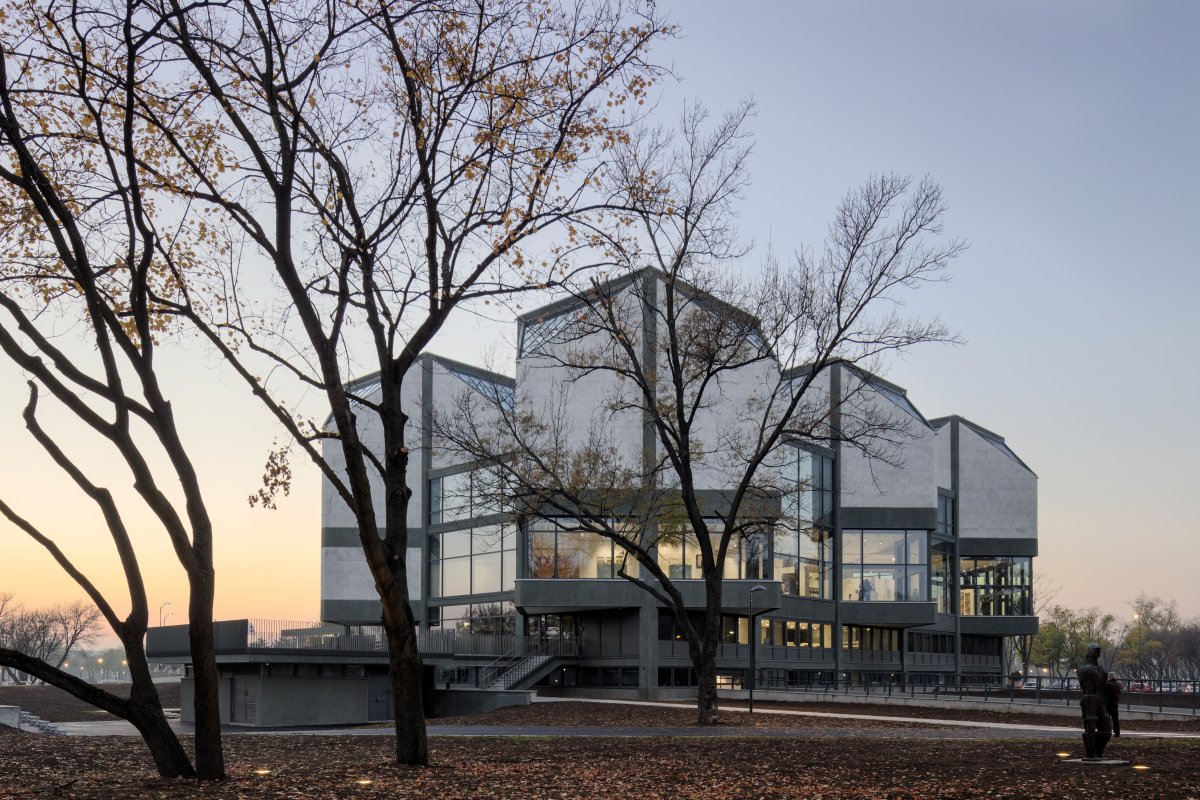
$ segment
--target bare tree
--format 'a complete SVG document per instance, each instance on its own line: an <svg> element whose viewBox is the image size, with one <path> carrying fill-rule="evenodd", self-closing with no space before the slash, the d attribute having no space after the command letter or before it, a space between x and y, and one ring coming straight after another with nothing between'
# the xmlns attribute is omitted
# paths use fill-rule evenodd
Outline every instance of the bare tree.
<svg viewBox="0 0 1200 800"><path fill-rule="evenodd" d="M518 368L517 403L510 407L498 396L484 409L467 395L453 413L437 421L439 437L469 457L494 465L503 476L503 494L517 499L517 512L610 539L625 556L619 573L673 612L697 672L699 720L710 723L717 707L716 671L723 578L735 551L765 552L764 536L785 523L780 505L809 486L781 475L790 443L854 446L876 459L895 463L908 433L903 418L869 401L869 376L856 366L916 344L953 338L939 322L904 321L889 310L899 291L939 277L964 247L961 242L934 243L945 208L939 187L894 176L875 177L843 199L820 258L799 255L789 268L769 263L758 278L740 277L730 267L746 255L736 236L736 203L748 178L745 163L751 149L744 128L753 106L745 104L710 127L701 108L688 109L676 135L661 131L635 138L622 149L613 177L633 226L614 246L632 273L613 280L592 279L553 326L556 332L525 352L529 375L548 369L565 378L562 397L541 404L525 388ZM669 575L656 551L683 538L699 551L698 574ZM681 577L703 578L702 619L690 616ZM621 426L644 430L655 447L622 447L613 434ZM831 404L829 375L842 369L844 389ZM579 399L603 394L590 408ZM588 387L568 401L574 385Z"/></svg>
<svg viewBox="0 0 1200 800"><path fill-rule="evenodd" d="M130 697L122 698L84 682L52 663L11 648L0 649L0 664L21 670L135 724L164 776L224 777L211 619L215 584L212 525L196 472L159 379L160 340L171 337L171 321L154 297L177 295L183 281L201 278L208 253L203 221L173 200L182 165L144 115L147 108L166 108L155 73L157 41L137 29L152 13L141 3L84 5L33 1L3 16L0 70L0 226L5 247L0 269L0 350L30 379L23 424L69 484L91 503L113 539L126 582L127 600L110 599L56 543L54 535L6 500L0 500L0 515L44 548L90 600L123 644L131 678ZM196 692L196 770L166 721L146 658L144 643L149 614L142 572L117 492L87 473L72 456L73 443L44 427L38 411L47 396L113 454L104 480L121 481L123 469L134 496L164 531L188 577L190 633ZM213 131L182 102L170 106L198 155L212 158Z"/></svg>
<svg viewBox="0 0 1200 800"><path fill-rule="evenodd" d="M407 585L409 416L400 399L405 380L423 350L459 307L485 309L521 292L548 287L607 258L590 236L567 244L570 231L587 232L617 225L602 189L609 151L626 138L658 70L645 59L650 44L670 33L650 0L611 0L563 5L545 0L455 0L403 3L191 3L157 0L158 17L146 23L182 75L169 103L147 100L141 110L191 172L168 180L178 196L219 213L221 234L230 240L229 268L211 286L177 276L186 296L155 296L155 300L198 327L291 435L293 446L313 460L356 519L364 554L378 591L388 643L399 764L426 764L428 757L421 690L422 667ZM178 107L193 102L219 132L217 150L198 155L194 141L179 132ZM332 411L328 428L294 414L296 396L315 389ZM287 487L287 447L271 456L261 502ZM364 445L359 431L368 418L382 429L382 452ZM378 372L373 393L348 380L358 372ZM267 265L269 277L247 267Z"/></svg>
<svg viewBox="0 0 1200 800"><path fill-rule="evenodd" d="M1040 619L1045 615L1052 606L1054 600L1061 591L1061 585L1055 582L1043 572L1037 572L1034 577L1032 590L1034 615ZM1021 664L1023 674L1028 674L1030 666L1033 662L1034 635L1023 635L1012 638L1012 647ZM1118 635L1115 639L1119 642L1123 640L1123 635Z"/></svg>
<svg viewBox="0 0 1200 800"><path fill-rule="evenodd" d="M91 604L80 601L42 609L25 609L11 602L13 595L0 595L0 647L17 651L55 667L61 669L75 648L88 645L97 638L101 617L100 612ZM24 683L29 677L5 667L5 671L17 683Z"/></svg>

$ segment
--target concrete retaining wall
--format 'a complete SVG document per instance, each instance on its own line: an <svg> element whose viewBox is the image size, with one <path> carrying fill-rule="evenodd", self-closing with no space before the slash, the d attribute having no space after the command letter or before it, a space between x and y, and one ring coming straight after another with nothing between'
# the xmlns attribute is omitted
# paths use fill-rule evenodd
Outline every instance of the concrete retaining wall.
<svg viewBox="0 0 1200 800"><path fill-rule="evenodd" d="M886 704L897 708L910 707L977 710L999 713L1029 713L1068 717L1078 720L1081 714L1077 700L1072 700L1069 705L1064 703L1050 704L1040 704L1027 702L1012 702L1002 699L989 701L971 700L959 700L951 696L941 699L880 694L873 695L808 692L787 692L755 689L755 701L781 702L797 704L797 710L803 710L802 703ZM1127 710L1123 702L1119 712L1121 719L1166 721L1198 718L1186 711ZM718 696L725 699L746 700L748 693L744 690L718 690Z"/></svg>
<svg viewBox="0 0 1200 800"><path fill-rule="evenodd" d="M20 719L21 709L17 706L0 706L0 724L15 728L20 729Z"/></svg>
<svg viewBox="0 0 1200 800"><path fill-rule="evenodd" d="M504 707L528 705L537 691L527 691L472 689L438 689L433 692L432 709L428 716L435 717L455 716L484 713Z"/></svg>

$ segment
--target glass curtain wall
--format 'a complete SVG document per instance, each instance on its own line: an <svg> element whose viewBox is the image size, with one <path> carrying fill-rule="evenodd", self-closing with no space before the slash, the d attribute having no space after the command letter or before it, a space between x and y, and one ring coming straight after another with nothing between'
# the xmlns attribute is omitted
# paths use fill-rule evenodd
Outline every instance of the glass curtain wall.
<svg viewBox="0 0 1200 800"><path fill-rule="evenodd" d="M824 599L832 599L833 541L833 459L827 455L813 453L795 446L788 446L781 477L783 495L780 521L775 530L772 557L775 579L780 580L784 594Z"/></svg>
<svg viewBox="0 0 1200 800"><path fill-rule="evenodd" d="M657 559L660 567L671 580L703 579L702 567L703 561L699 541L694 531L689 529L677 531L661 531L656 544ZM722 576L726 579L767 579L767 556L770 536L764 531L753 530L734 535L727 548ZM721 534L710 534L710 541L714 556L720 551Z"/></svg>
<svg viewBox="0 0 1200 800"><path fill-rule="evenodd" d="M929 568L929 532L924 530L842 530L842 599L846 601L924 601L928 599Z"/></svg>
<svg viewBox="0 0 1200 800"><path fill-rule="evenodd" d="M510 591L515 588L516 570L516 526L510 523L498 523L430 534L430 597L435 598Z"/></svg>
<svg viewBox="0 0 1200 800"><path fill-rule="evenodd" d="M939 494L936 521L937 528L931 539L930 578L930 599L936 603L937 613L954 614L954 585L953 570L956 552L955 499L947 495Z"/></svg>
<svg viewBox="0 0 1200 800"><path fill-rule="evenodd" d="M531 520L528 529L528 578L620 579L622 564L627 574L637 578L640 574L638 561L610 538L581 528L576 520L565 518Z"/></svg>
<svg viewBox="0 0 1200 800"><path fill-rule="evenodd" d="M985 557L977 556L960 558L960 606L962 615L1003 616L1024 616L1033 615L1031 557Z"/></svg>

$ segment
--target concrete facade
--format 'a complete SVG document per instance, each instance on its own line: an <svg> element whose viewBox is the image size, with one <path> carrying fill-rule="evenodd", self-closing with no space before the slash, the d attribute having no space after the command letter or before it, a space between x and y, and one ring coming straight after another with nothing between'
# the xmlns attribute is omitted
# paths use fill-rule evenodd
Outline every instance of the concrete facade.
<svg viewBox="0 0 1200 800"><path fill-rule="evenodd" d="M804 561L793 578L778 574L726 582L728 628L719 665L726 686L737 688L744 679L750 629L745 620L750 587L767 587L753 598L758 610L768 609L766 627L757 629L759 686L809 685L847 680L956 682L971 677L999 678L1005 671L1002 638L1035 632L1037 621L1029 614L1032 558L1037 552L1037 477L999 436L959 416L927 420L903 388L849 365L832 365L815 377L809 410L828 412L827 439L783 444L833 465L828 490L834 506L824 525L829 545L822 556ZM589 331L586 304L564 301L520 317L515 379L427 354L405 384L405 411L414 422L410 445L409 588L423 632L479 630L480 618L504 619L503 634L569 638L576 650L530 673L529 680L563 692L578 687L649 698L687 692L690 662L655 599L621 578L535 578L530 568L530 520L505 520L516 540L514 558L505 532L504 579L499 591L450 592L451 580L436 573L444 544L500 522L496 517L445 521L430 502L434 482L463 475L473 467L433 442L429 420L463 402L480 404L503 391L520 410L560 421L567 440L577 446L599 437L635 466L655 456L656 441L638 410L622 407L633 386L570 366L601 356L609 343ZM348 625L378 622L379 607L348 511L326 484L323 493L322 618ZM698 482L718 507L733 478L729 467L716 456L718 440L750 425L756 403L796 374L783 375L767 360L721 377L713 404L697 415L697 445L715 453L697 467ZM612 292L637 348L656 338L654 306L665 290L660 277L648 270L614 283ZM484 663L429 654L425 661L437 668L437 682L478 683ZM884 420L891 427L891 444L859 438L856 433ZM701 581L680 580L686 597L703 606ZM364 422L363 441L378 444L378 432ZM765 471L780 469L787 461L783 449ZM790 564L774 556L779 543L772 543L768 562ZM845 555L852 542L859 555Z"/></svg>

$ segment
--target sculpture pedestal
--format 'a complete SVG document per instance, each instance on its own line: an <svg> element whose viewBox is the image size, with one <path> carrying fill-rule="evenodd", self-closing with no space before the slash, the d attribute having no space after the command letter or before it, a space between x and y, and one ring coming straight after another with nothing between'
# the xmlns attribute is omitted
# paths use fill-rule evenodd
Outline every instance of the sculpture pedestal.
<svg viewBox="0 0 1200 800"><path fill-rule="evenodd" d="M1081 764L1088 765L1110 766L1129 765L1131 761L1106 758L1073 758L1071 759L1065 759L1059 763Z"/></svg>

